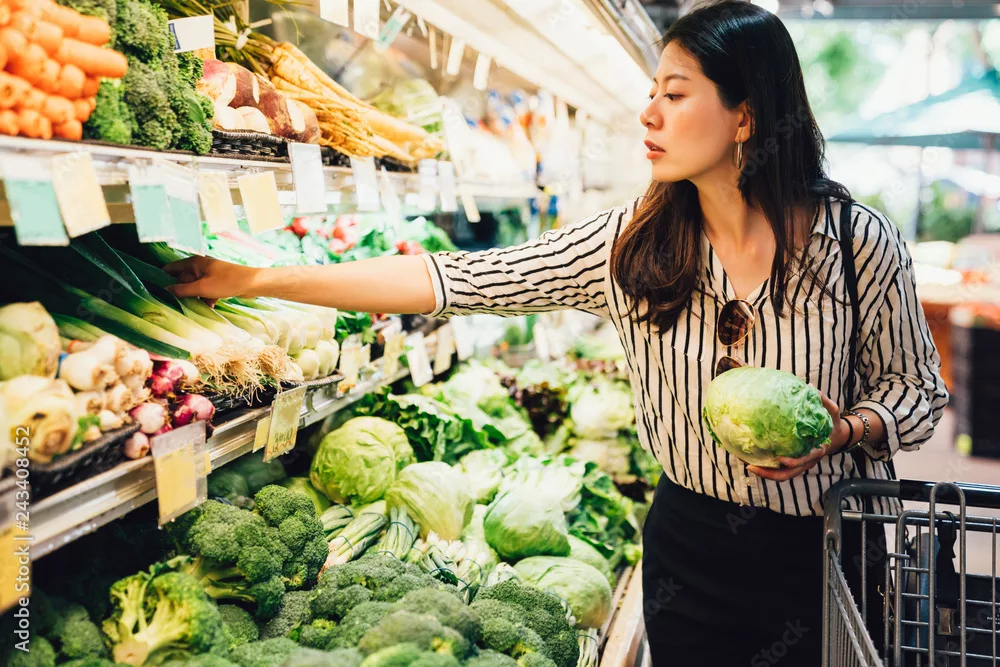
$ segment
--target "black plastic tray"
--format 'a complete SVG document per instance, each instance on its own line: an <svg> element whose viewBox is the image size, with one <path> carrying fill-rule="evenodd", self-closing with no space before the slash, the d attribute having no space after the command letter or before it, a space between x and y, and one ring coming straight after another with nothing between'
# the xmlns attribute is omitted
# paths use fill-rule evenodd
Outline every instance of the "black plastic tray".
<svg viewBox="0 0 1000 667"><path fill-rule="evenodd" d="M30 467L31 473L30 482L33 496L36 498L49 495L84 478L92 477L117 465L125 459L122 444L132 435L139 430L139 423L134 423L105 433L99 438L86 444L80 449L47 464L32 463Z"/></svg>
<svg viewBox="0 0 1000 667"><path fill-rule="evenodd" d="M283 138L258 132L245 130L230 131L213 129L213 139L212 154L219 155L233 155L253 159L265 159L275 161L288 161L287 141Z"/></svg>
<svg viewBox="0 0 1000 667"><path fill-rule="evenodd" d="M282 387L289 389L303 386L311 389L324 387L339 383L344 379L344 376L337 371L332 374L322 378L300 382L286 381L282 381Z"/></svg>
<svg viewBox="0 0 1000 667"><path fill-rule="evenodd" d="M329 146L321 146L321 153L324 166L335 167L350 167L350 160L349 156Z"/></svg>

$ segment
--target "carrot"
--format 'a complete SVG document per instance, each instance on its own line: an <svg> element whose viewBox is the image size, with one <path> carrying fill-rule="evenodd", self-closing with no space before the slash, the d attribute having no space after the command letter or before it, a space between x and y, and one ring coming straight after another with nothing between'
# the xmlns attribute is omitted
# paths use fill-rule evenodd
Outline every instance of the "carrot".
<svg viewBox="0 0 1000 667"><path fill-rule="evenodd" d="M40 125L39 127L40 131L39 138L48 140L52 138L53 134L53 126L50 120L46 117L42 116L40 120Z"/></svg>
<svg viewBox="0 0 1000 667"><path fill-rule="evenodd" d="M91 97L96 96L100 85L100 80L93 77L87 77L84 82L81 94L82 97Z"/></svg>
<svg viewBox="0 0 1000 667"><path fill-rule="evenodd" d="M110 40L111 32L109 23L97 17L87 16L80 16L79 30L76 38L82 41L99 46L105 46Z"/></svg>
<svg viewBox="0 0 1000 667"><path fill-rule="evenodd" d="M62 66L59 75L57 93L58 94L69 99L77 99L83 96L83 92L86 78L82 70L78 67L72 64L67 64Z"/></svg>
<svg viewBox="0 0 1000 667"><path fill-rule="evenodd" d="M53 126L53 133L55 137L71 140L81 140L83 132L82 123L76 119Z"/></svg>
<svg viewBox="0 0 1000 667"><path fill-rule="evenodd" d="M21 103L27 95L32 87L24 80L6 73L0 73L0 109L9 109Z"/></svg>
<svg viewBox="0 0 1000 667"><path fill-rule="evenodd" d="M46 54L43 48L37 44L29 43L25 49L20 55L16 61L8 64L8 71L27 80L34 85L44 77L44 69L47 58ZM12 30L10 27L3 30Z"/></svg>
<svg viewBox="0 0 1000 667"><path fill-rule="evenodd" d="M11 136L17 136L19 132L18 113L9 109L7 110L0 111L0 134Z"/></svg>
<svg viewBox="0 0 1000 667"><path fill-rule="evenodd" d="M0 5L0 27L7 26L10 22L12 13L10 8L6 5Z"/></svg>
<svg viewBox="0 0 1000 667"><path fill-rule="evenodd" d="M49 94L57 94L60 87L60 82L59 78L62 67L59 63L52 59L48 59L44 62L41 78L36 82L36 86Z"/></svg>
<svg viewBox="0 0 1000 667"><path fill-rule="evenodd" d="M78 99L73 101L74 114L74 118L79 121L84 122L89 118L93 110L88 100L89 99Z"/></svg>
<svg viewBox="0 0 1000 667"><path fill-rule="evenodd" d="M42 108L42 114L48 118L55 124L65 123L76 118L76 111L72 102L66 98L54 95L51 95L46 98Z"/></svg>
<svg viewBox="0 0 1000 667"><path fill-rule="evenodd" d="M0 43L0 70L3 70L6 66L8 58L6 48Z"/></svg>
<svg viewBox="0 0 1000 667"><path fill-rule="evenodd" d="M51 54L57 49L63 38L63 30L54 23L34 18L27 11L18 11L13 14L10 26L23 33L28 40L41 46L45 49L47 54Z"/></svg>
<svg viewBox="0 0 1000 667"><path fill-rule="evenodd" d="M38 5L40 14L46 20L59 26L63 31L65 37L76 37L79 32L79 27L82 17L79 13L71 9L61 6L50 0L42 0Z"/></svg>
<svg viewBox="0 0 1000 667"><path fill-rule="evenodd" d="M51 2L55 4L52 0L6 0L5 4L9 5L14 11L27 11L33 16L38 17L42 17L42 5Z"/></svg>
<svg viewBox="0 0 1000 667"><path fill-rule="evenodd" d="M26 136L34 138L40 138L44 133L43 120L47 120L38 111L30 109L21 109L18 115L18 119L20 128L20 133Z"/></svg>
<svg viewBox="0 0 1000 667"><path fill-rule="evenodd" d="M26 109L38 111L40 112L44 104L46 96L43 92L35 88L30 88L24 98L19 105L21 109Z"/></svg>
<svg viewBox="0 0 1000 667"><path fill-rule="evenodd" d="M9 27L0 29L0 44L2 44L8 53L8 58L10 63L14 63L19 61L25 52L28 43L25 35Z"/></svg>
<svg viewBox="0 0 1000 667"><path fill-rule="evenodd" d="M127 71L127 60L123 54L71 38L65 38L54 56L62 64L74 64L81 68L86 74L97 77L120 78L124 76Z"/></svg>

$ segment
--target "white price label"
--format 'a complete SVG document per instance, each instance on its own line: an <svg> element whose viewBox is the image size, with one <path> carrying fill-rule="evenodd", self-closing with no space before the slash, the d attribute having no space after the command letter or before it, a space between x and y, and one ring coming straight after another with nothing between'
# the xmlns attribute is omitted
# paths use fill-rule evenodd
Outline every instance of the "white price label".
<svg viewBox="0 0 1000 667"><path fill-rule="evenodd" d="M366 37L377 40L379 38L380 22L380 0L354 0L354 31L359 34Z"/></svg>
<svg viewBox="0 0 1000 667"><path fill-rule="evenodd" d="M227 174L223 172L199 172L198 183L203 215L208 226L213 232L228 231L237 231L239 227Z"/></svg>
<svg viewBox="0 0 1000 667"><path fill-rule="evenodd" d="M441 375L451 367L452 357L455 351L455 342L452 328L447 325L437 330L437 343L433 371L435 375Z"/></svg>
<svg viewBox="0 0 1000 667"><path fill-rule="evenodd" d="M174 40L174 50L179 53L184 52L215 48L214 15L203 15L176 19L168 22L168 28Z"/></svg>
<svg viewBox="0 0 1000 667"><path fill-rule="evenodd" d="M341 348L339 364L339 370L344 379L338 384L338 391L343 392L354 388L357 384L361 366L361 356L362 352L361 337L355 334L347 337L344 342Z"/></svg>
<svg viewBox="0 0 1000 667"><path fill-rule="evenodd" d="M484 54L480 53L477 58L474 74L473 83L474 88L481 91L486 91L488 87L488 81L490 69L492 61L491 57Z"/></svg>
<svg viewBox="0 0 1000 667"><path fill-rule="evenodd" d="M430 383L433 379L433 372L427 351L425 337L421 331L408 336L405 341L407 362L414 385L420 387Z"/></svg>
<svg viewBox="0 0 1000 667"><path fill-rule="evenodd" d="M252 233L256 234L278 228L284 225L274 172L269 171L239 176L238 183L249 226Z"/></svg>
<svg viewBox="0 0 1000 667"><path fill-rule="evenodd" d="M452 329L457 353L459 360L464 361L470 359L475 354L475 340L469 320L464 317L457 316L452 318L448 321Z"/></svg>
<svg viewBox="0 0 1000 667"><path fill-rule="evenodd" d="M470 223L478 223L481 219L480 213L474 196L470 190L466 187L460 187L461 199L464 210L467 218Z"/></svg>
<svg viewBox="0 0 1000 667"><path fill-rule="evenodd" d="M347 27L350 27L349 16L349 0L319 0L319 14L322 19L331 22Z"/></svg>
<svg viewBox="0 0 1000 667"><path fill-rule="evenodd" d="M381 197L383 205L389 220L389 223L394 230L398 230L402 220L402 205L394 183L390 175L384 167L380 171Z"/></svg>
<svg viewBox="0 0 1000 667"><path fill-rule="evenodd" d="M52 160L51 167L52 181L65 227L70 237L76 237L102 228L110 224L110 217L103 193L93 166L92 158L90 152L81 152L55 156Z"/></svg>
<svg viewBox="0 0 1000 667"><path fill-rule="evenodd" d="M446 65L446 72L448 76L453 77L458 75L460 71L465 49L465 41L454 37L452 40Z"/></svg>
<svg viewBox="0 0 1000 667"><path fill-rule="evenodd" d="M439 57L438 54L437 37L436 30L432 25L427 28L429 32L428 37L428 41L430 57L430 66L432 70L437 70Z"/></svg>
<svg viewBox="0 0 1000 667"><path fill-rule="evenodd" d="M359 211L373 212L379 210L380 204L379 189L375 164L373 157L352 157L350 159L354 180L356 197Z"/></svg>
<svg viewBox="0 0 1000 667"><path fill-rule="evenodd" d="M440 184L440 192L441 210L444 212L454 212L458 210L458 190L454 163L447 161L438 161L438 172Z"/></svg>
<svg viewBox="0 0 1000 667"><path fill-rule="evenodd" d="M290 142L288 146L291 161L294 183L297 210L298 214L325 213L327 209L325 194L325 185L321 149L319 145Z"/></svg>
<svg viewBox="0 0 1000 667"><path fill-rule="evenodd" d="M438 192L438 162L433 159L423 159L418 162L418 184L419 208L423 211L431 212L436 209Z"/></svg>

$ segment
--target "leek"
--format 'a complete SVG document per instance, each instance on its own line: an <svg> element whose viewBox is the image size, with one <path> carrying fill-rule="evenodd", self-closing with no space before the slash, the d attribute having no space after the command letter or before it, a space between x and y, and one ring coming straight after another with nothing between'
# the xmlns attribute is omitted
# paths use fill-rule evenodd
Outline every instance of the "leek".
<svg viewBox="0 0 1000 667"><path fill-rule="evenodd" d="M269 345L275 344L281 335L280 327L270 319L262 317L258 312L226 300L219 300L216 305L216 311L232 324Z"/></svg>
<svg viewBox="0 0 1000 667"><path fill-rule="evenodd" d="M53 318L57 324L61 336L70 340L76 340L84 342L94 342L105 335L105 332L87 322L71 316L59 314L52 314Z"/></svg>
<svg viewBox="0 0 1000 667"><path fill-rule="evenodd" d="M257 300L234 297L229 301L248 309L255 311L263 318L267 319L278 326L280 333L274 343L290 354L296 354L302 349L305 337L301 333L294 320L287 312L283 311L272 305L263 303Z"/></svg>
<svg viewBox="0 0 1000 667"><path fill-rule="evenodd" d="M303 348L310 349L315 348L318 341L323 337L325 327L323 321L314 313L307 309L295 308L293 303L276 299L258 298L257 302L273 306L293 320L301 323L303 328L305 338L303 344Z"/></svg>

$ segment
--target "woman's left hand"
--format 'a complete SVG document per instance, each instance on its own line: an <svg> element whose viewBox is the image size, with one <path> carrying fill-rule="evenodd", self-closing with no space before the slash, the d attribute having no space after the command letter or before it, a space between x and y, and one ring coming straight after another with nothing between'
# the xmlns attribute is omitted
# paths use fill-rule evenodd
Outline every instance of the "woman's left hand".
<svg viewBox="0 0 1000 667"><path fill-rule="evenodd" d="M841 417L840 408L824 394L821 394L824 406L831 415L833 423L833 429L830 442L802 457L795 458L785 457L778 457L781 468L766 468L750 465L746 467L748 471L763 478L779 481L785 481L800 475L816 465L823 458L832 452L838 451L849 444L851 433L851 425Z"/></svg>

